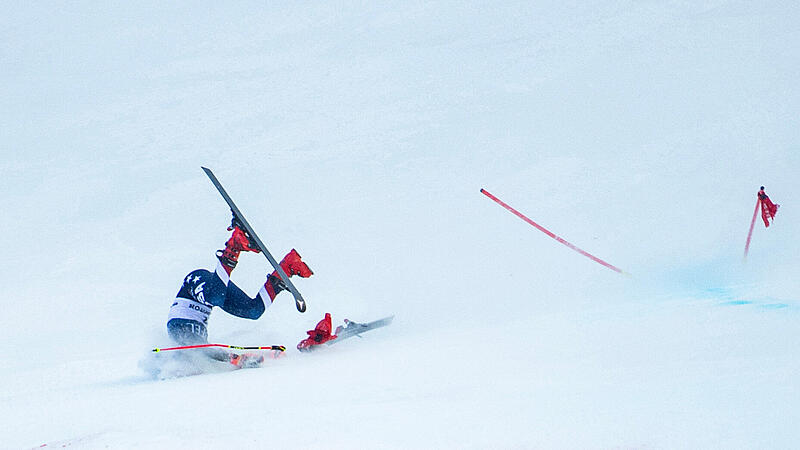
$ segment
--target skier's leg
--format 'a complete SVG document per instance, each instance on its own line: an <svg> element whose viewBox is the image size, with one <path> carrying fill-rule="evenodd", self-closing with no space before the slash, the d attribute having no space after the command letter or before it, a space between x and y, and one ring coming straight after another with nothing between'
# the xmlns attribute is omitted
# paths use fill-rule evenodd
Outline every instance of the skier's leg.
<svg viewBox="0 0 800 450"><path fill-rule="evenodd" d="M268 276L266 281L255 298L251 298L233 283L228 282L225 301L222 307L225 311L236 316L251 319L258 319L271 304L277 294L286 288L276 271ZM314 274L311 270L302 260L296 250L292 249L283 259L279 265L289 277L296 275L306 278Z"/></svg>
<svg viewBox="0 0 800 450"><path fill-rule="evenodd" d="M279 265L289 277L297 275L303 278L307 278L314 274L306 263L302 261L301 257L295 249L292 249L282 260ZM276 270L269 275L262 289L262 298L269 298L271 303L277 295L277 294L286 289L286 287Z"/></svg>
<svg viewBox="0 0 800 450"><path fill-rule="evenodd" d="M255 298L250 297L237 286L234 283L230 282L227 287L224 303L221 305L222 309L231 314L240 317L254 320L260 318L266 308L262 293L263 287Z"/></svg>

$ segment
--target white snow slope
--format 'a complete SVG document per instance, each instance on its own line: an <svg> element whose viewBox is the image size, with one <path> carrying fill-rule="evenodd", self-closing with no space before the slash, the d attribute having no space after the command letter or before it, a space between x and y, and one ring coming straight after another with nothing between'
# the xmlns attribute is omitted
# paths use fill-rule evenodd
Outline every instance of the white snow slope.
<svg viewBox="0 0 800 450"><path fill-rule="evenodd" d="M797 178L800 163L800 5L791 1L700 0L696 1L409 1L301 0L249 2L1 2L0 10L0 246L4 252L0 278L0 448L49 448L599 448L796 448L799 441L800 303ZM258 369L162 380L149 379L137 366L153 347L166 346L165 315L186 272L214 264L213 252L226 241L229 212L199 166L212 167L277 258L296 247L316 275L296 282L310 307L301 315L284 293L259 321L247 321L215 310L210 323L210 341L239 345L287 345L287 355ZM327 311L337 323L396 315L393 326L309 355L293 348ZM483 187L560 236L633 274L626 278L566 248L479 194ZM748 261L741 259L759 184L783 207L769 230L757 221ZM270 268L262 255L244 254L232 280L254 295Z"/></svg>

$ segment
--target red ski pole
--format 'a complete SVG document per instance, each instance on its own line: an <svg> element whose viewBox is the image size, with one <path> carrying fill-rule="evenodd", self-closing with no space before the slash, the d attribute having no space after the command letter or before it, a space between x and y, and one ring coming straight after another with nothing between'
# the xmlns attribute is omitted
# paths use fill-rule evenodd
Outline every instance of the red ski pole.
<svg viewBox="0 0 800 450"><path fill-rule="evenodd" d="M565 240L546 229L516 210L499 199L484 189L480 189L482 193L506 209L526 222L544 233L559 242L573 250L602 265L621 274L630 275L630 274L577 247Z"/></svg>
<svg viewBox="0 0 800 450"><path fill-rule="evenodd" d="M757 199L754 212L747 237L746 244L744 252L744 259L746 259L748 253L755 222L757 217L760 204L761 200Z"/></svg>
<svg viewBox="0 0 800 450"><path fill-rule="evenodd" d="M285 351L285 347L277 345L269 346L237 346L222 344L201 344L197 345L183 346L164 348L154 348L152 352L158 352L176 350L190 349L214 347L220 347L241 350L270 350Z"/></svg>

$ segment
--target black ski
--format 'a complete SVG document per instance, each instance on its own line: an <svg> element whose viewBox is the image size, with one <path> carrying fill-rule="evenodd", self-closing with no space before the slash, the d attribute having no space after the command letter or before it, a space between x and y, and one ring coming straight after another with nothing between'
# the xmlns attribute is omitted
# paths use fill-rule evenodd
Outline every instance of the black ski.
<svg viewBox="0 0 800 450"><path fill-rule="evenodd" d="M210 169L202 167L203 170L212 182L229 206L233 215L252 239L279 275L286 288L293 294L298 311L302 312L306 312L306 303L302 296L290 280L289 277L270 253L254 231L216 177Z"/></svg>

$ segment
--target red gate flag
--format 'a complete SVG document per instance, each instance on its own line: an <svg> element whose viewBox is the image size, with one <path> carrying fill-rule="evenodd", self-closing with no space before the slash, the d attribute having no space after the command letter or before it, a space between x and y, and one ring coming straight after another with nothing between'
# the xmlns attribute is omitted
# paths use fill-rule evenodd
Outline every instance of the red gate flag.
<svg viewBox="0 0 800 450"><path fill-rule="evenodd" d="M774 219L775 216L780 205L775 204L771 201L767 195L764 190L764 186L761 186L758 194L758 198L760 202L761 206L762 214L762 218L766 227L770 227L770 219Z"/></svg>

